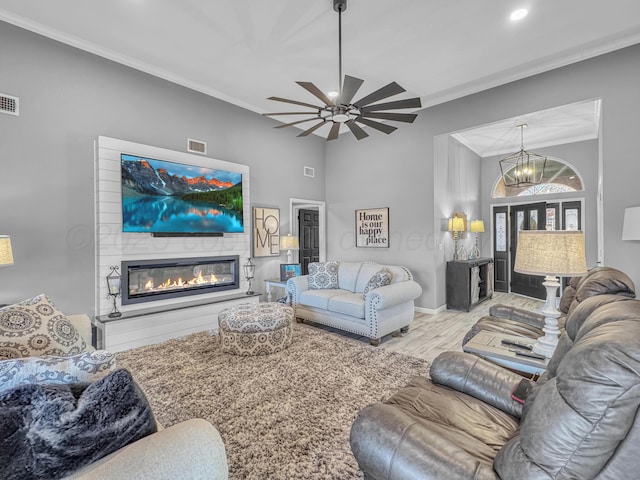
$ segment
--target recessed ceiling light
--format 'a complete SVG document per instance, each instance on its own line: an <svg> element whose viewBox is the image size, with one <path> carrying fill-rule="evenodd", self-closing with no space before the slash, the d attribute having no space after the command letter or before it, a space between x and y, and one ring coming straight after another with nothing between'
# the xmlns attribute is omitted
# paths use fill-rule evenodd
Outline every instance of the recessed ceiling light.
<svg viewBox="0 0 640 480"><path fill-rule="evenodd" d="M521 20L522 19L528 15L528 10L526 9L518 9L514 11L513 11L510 16L510 20L515 21Z"/></svg>

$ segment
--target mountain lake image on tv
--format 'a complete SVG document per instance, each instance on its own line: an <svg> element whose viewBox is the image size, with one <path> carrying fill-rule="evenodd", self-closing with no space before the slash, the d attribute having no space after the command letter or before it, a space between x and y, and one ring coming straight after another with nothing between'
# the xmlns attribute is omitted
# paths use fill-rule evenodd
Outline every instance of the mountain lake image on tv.
<svg viewBox="0 0 640 480"><path fill-rule="evenodd" d="M123 232L134 232L180 234L205 234L244 233L243 214L242 173L225 171L125 154L121 154L121 175Z"/></svg>

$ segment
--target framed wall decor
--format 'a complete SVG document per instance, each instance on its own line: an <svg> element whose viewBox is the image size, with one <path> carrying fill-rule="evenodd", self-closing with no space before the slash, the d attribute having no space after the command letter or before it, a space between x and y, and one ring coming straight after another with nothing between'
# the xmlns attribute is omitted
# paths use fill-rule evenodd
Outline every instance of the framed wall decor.
<svg viewBox="0 0 640 480"><path fill-rule="evenodd" d="M373 209L355 210L356 247L389 248L389 208L377 208Z"/></svg>
<svg viewBox="0 0 640 480"><path fill-rule="evenodd" d="M296 277L301 275L301 264L280 264L280 280L285 281L292 277Z"/></svg>
<svg viewBox="0 0 640 480"><path fill-rule="evenodd" d="M259 257L280 256L279 237L279 208L253 207L253 257Z"/></svg>

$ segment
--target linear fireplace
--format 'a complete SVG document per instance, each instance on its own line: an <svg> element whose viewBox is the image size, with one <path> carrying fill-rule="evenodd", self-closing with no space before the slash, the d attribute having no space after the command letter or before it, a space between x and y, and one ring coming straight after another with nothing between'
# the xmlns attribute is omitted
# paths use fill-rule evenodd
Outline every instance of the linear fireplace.
<svg viewBox="0 0 640 480"><path fill-rule="evenodd" d="M221 291L239 288L239 256L202 257L129 261L122 261L122 305L132 304Z"/></svg>

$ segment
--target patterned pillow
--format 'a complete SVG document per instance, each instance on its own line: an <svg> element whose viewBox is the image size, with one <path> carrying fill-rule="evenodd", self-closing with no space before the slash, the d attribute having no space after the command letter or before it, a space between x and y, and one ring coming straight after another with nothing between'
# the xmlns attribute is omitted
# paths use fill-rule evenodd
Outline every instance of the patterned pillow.
<svg viewBox="0 0 640 480"><path fill-rule="evenodd" d="M381 269L372 276L365 287L363 291L363 298L365 298L368 292L380 287L388 285L391 283L392 276L388 269Z"/></svg>
<svg viewBox="0 0 640 480"><path fill-rule="evenodd" d="M338 283L338 262L314 262L309 264L309 274L308 281L309 289L335 289L339 288Z"/></svg>
<svg viewBox="0 0 640 480"><path fill-rule="evenodd" d="M85 352L74 356L66 357L53 356L20 358L0 361L0 392L8 390L26 384L65 384L91 382L101 379L116 368L116 359L113 353L103 350Z"/></svg>
<svg viewBox="0 0 640 480"><path fill-rule="evenodd" d="M0 309L0 360L32 356L55 355L63 356L77 354L83 352L87 346L85 341L73 325L54 305L44 293L31 299Z"/></svg>

